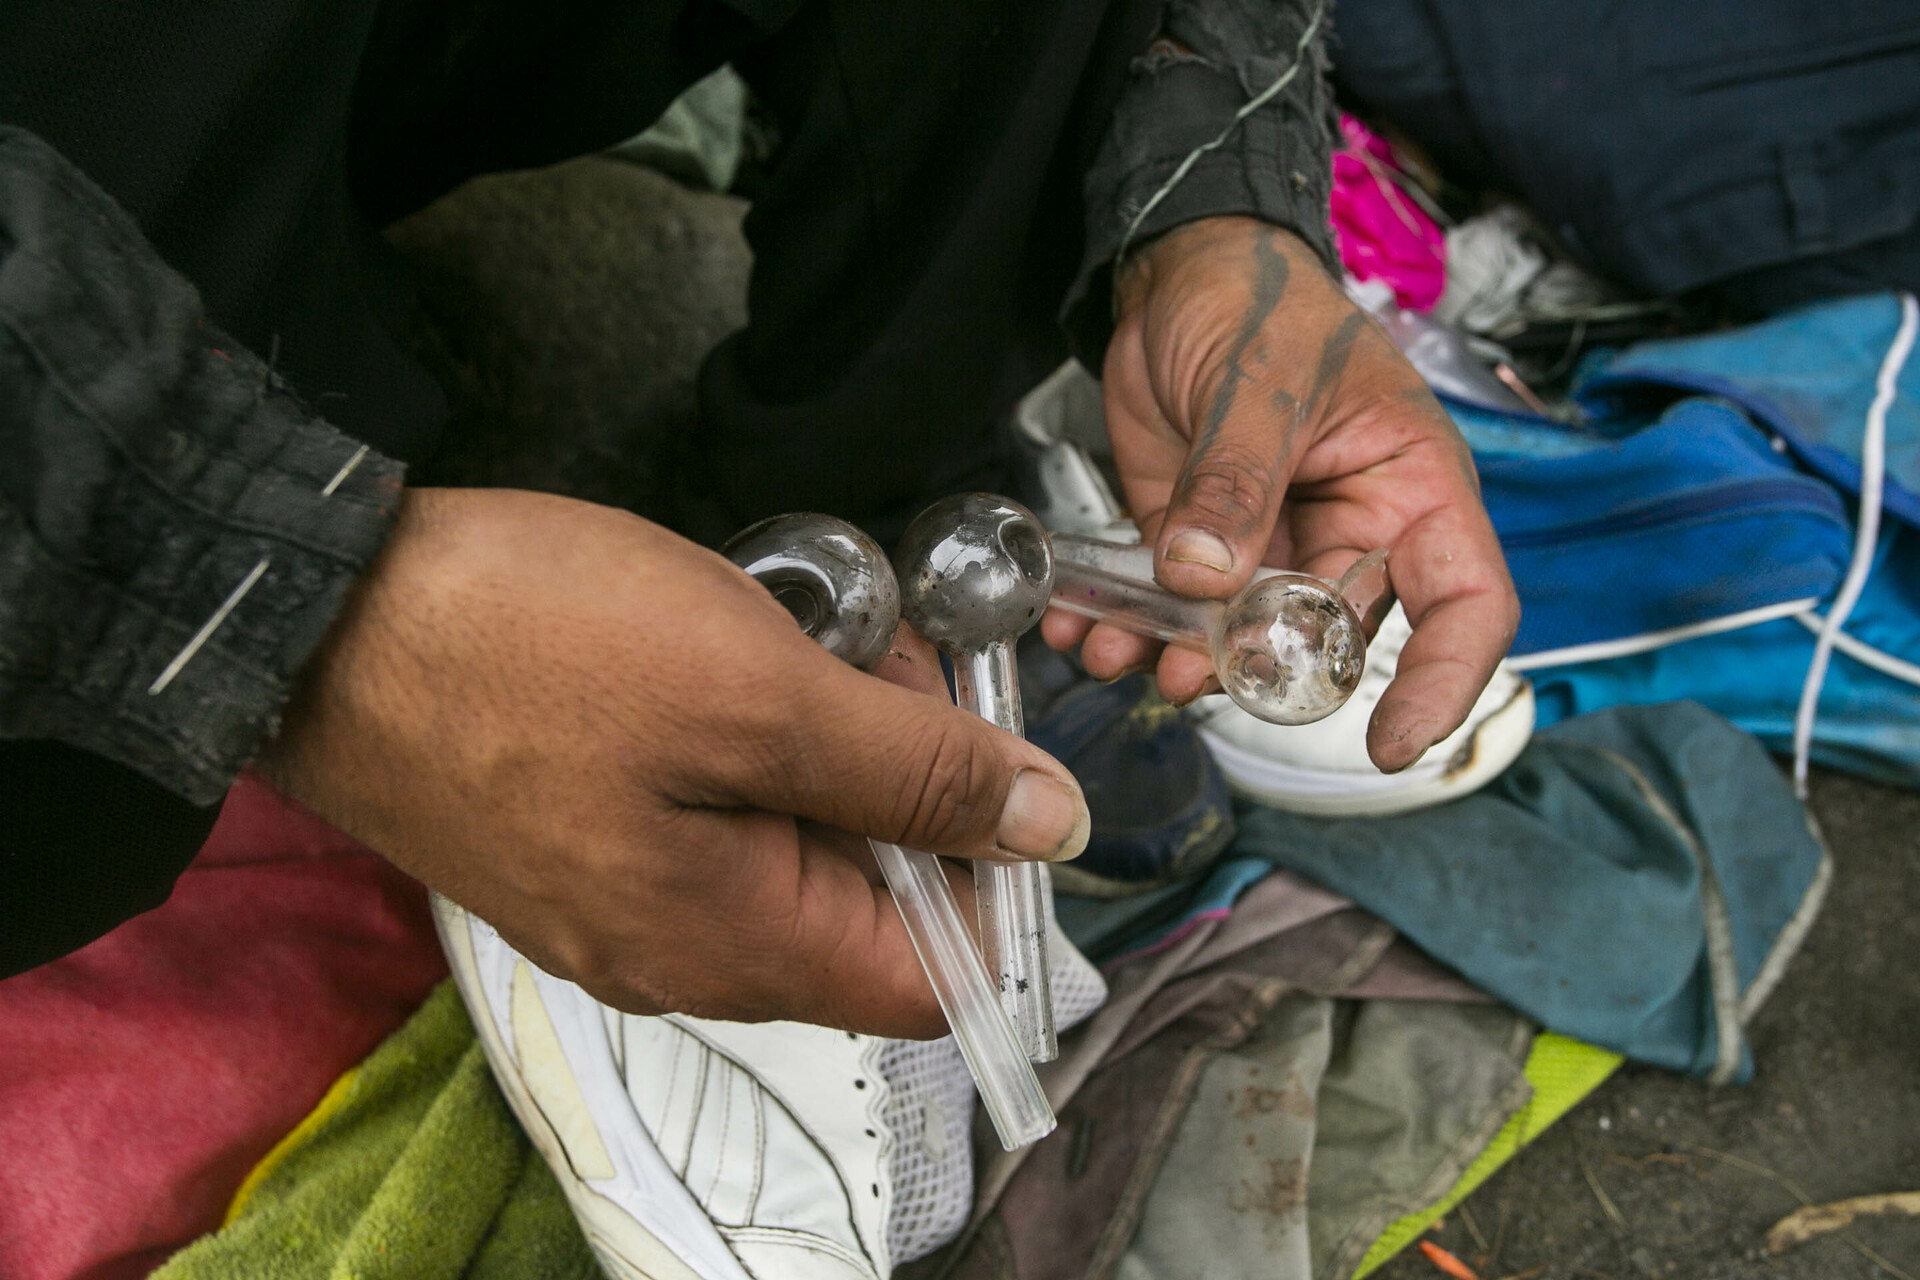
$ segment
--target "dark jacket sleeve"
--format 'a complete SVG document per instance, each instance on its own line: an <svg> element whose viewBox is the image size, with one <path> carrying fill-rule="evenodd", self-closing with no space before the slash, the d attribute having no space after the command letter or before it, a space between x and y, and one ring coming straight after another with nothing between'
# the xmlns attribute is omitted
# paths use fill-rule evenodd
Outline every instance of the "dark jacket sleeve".
<svg viewBox="0 0 1920 1280"><path fill-rule="evenodd" d="M44 852L17 843L46 822L45 796L28 795L25 781L87 773L114 780L114 803L178 827L179 806L211 807L273 727L297 674L386 536L399 502L402 467L337 432L305 407L261 361L208 326L195 289L164 264L127 216L101 191L33 134L0 125L0 732L10 783L0 794L0 867L8 918L25 909L15 868ZM0 919L7 967L20 968L16 919ZM106 864L125 854L104 846L90 855Z"/></svg>
<svg viewBox="0 0 1920 1280"><path fill-rule="evenodd" d="M1331 268L1337 261L1329 220L1332 151L1338 127L1325 50L1331 0L1168 0L1160 37L1134 62L1085 185L1086 251L1063 315L1078 356L1097 370L1111 329L1111 267L1125 252L1180 224L1207 216L1247 214L1298 233Z"/></svg>

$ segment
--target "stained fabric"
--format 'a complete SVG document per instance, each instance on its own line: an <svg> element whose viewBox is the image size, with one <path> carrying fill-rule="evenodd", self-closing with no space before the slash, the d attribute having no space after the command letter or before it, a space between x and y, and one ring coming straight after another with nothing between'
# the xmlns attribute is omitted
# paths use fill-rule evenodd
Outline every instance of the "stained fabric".
<svg viewBox="0 0 1920 1280"><path fill-rule="evenodd" d="M1788 783L1757 741L1697 704L1676 703L1646 707L1615 707L1540 732L1503 776L1462 800L1398 817L1322 820L1261 809L1243 811L1235 853L1268 858L1377 913L1432 956L1545 1027L1653 1064L1720 1080L1746 1079L1753 1067L1741 1028L1758 1011L1818 910L1831 868L1826 854Z"/></svg>
<svg viewBox="0 0 1920 1280"><path fill-rule="evenodd" d="M1391 1221L1440 1199L1533 1093L1522 1070L1535 1034L1525 1018L1500 1006L1392 1000L1329 1000L1292 994L1240 1044L1209 1061L1149 1193L1136 1235L1113 1273L1122 1280L1233 1278L1255 1275L1345 1280Z"/></svg>
<svg viewBox="0 0 1920 1280"><path fill-rule="evenodd" d="M1515 1035L1500 1041L1502 1064L1486 1071L1447 1051L1469 1128L1484 1143L1526 1091L1509 1088L1528 1035L1521 1018L1489 1004L1480 992L1397 938L1392 927L1341 898L1282 871L1241 894L1230 915L1199 918L1178 938L1110 966L1108 1003L1082 1028L1063 1038L1061 1058L1039 1070L1062 1124L1034 1147L985 1158L974 1221L965 1237L935 1259L961 1277L1228 1276L1266 1249L1282 1275L1305 1275L1310 1253L1305 1209L1315 1108L1323 1069L1352 1042L1353 1009L1407 1002L1473 1009L1468 1021L1497 1020ZM1202 1197L1214 1206L1240 1204L1243 1219L1231 1226L1205 1213L1223 1239L1174 1263L1193 1237L1183 1224ZM1450 1129L1408 1096L1407 1131ZM1474 1142L1430 1143L1413 1143L1431 1157L1441 1145L1457 1145L1461 1166L1479 1152ZM1383 1079L1406 1068L1408 1058L1379 1058ZM1368 1235L1357 1210L1339 1237ZM1460 1087L1464 1078L1501 1080L1489 1089ZM1233 1129L1231 1157L1217 1147L1222 1128ZM1198 1176L1189 1166L1212 1152L1211 1168ZM1374 1233L1395 1215L1383 1200ZM1486 1110L1479 1102L1497 1093L1501 1110Z"/></svg>

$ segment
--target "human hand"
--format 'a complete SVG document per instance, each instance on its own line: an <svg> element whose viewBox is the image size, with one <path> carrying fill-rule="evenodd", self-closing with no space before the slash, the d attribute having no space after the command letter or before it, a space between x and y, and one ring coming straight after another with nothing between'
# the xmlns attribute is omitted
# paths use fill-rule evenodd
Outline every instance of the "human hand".
<svg viewBox="0 0 1920 1280"><path fill-rule="evenodd" d="M932 650L903 630L887 680L853 670L807 639L766 592L732 564L644 520L591 504L512 490L409 490L392 538L330 632L260 767L290 794L480 916L537 964L629 1013L676 1011L735 1020L786 1018L889 1035L942 1035L946 1024L865 844L848 831L961 857L1073 857L1087 841L1086 803L1068 771L1037 748L951 706Z"/></svg>
<svg viewBox="0 0 1920 1280"><path fill-rule="evenodd" d="M1468 450L1450 419L1385 333L1349 300L1309 247L1289 232L1253 219L1219 216L1178 227L1132 257L1115 280L1120 316L1104 362L1103 387L1108 428L1128 504L1154 554L1157 580L1182 595L1223 599L1239 589L1262 563L1334 579L1368 550L1389 549L1389 575L1415 629L1369 725L1368 753L1383 771L1403 769L1461 723L1515 636L1518 600L1485 510ZM1086 670L1102 679L1155 666L1162 695L1181 705L1215 689L1208 658L1054 610L1042 621L1045 638L1059 650L1080 644Z"/></svg>

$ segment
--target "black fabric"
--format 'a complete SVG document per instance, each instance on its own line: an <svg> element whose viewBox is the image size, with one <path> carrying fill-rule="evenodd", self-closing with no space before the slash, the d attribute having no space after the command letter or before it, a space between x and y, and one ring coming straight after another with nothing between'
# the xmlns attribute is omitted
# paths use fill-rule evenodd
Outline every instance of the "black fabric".
<svg viewBox="0 0 1920 1280"><path fill-rule="evenodd" d="M1081 356L1097 363L1106 328L1104 268L1123 218L1287 62L1313 8L1306 0L1021 0L902 6L890 0L577 1L531 6L512 0L292 0L125 4L111 0L28 0L0 17L0 120L38 132L114 196L204 297L212 320L276 367L333 422L392 457L415 461L433 450L444 409L438 389L398 346L404 288L374 229L479 173L542 164L609 145L641 129L687 84L731 57L772 107L788 143L748 228L757 254L751 329L714 360L703 402L709 431L690 444L692 524L710 538L770 511L809 505L884 524L919 497L997 475L992 418L1067 351L1056 318L1072 285ZM1250 213L1298 230L1326 254L1327 131L1316 48L1308 73L1163 200L1144 235L1209 213ZM1198 49L1181 69L1129 67L1164 21ZM1088 206L1083 184L1103 147L1109 153ZM1109 130L1123 88L1136 106Z"/></svg>
<svg viewBox="0 0 1920 1280"><path fill-rule="evenodd" d="M85 945L127 919L161 904L214 825L220 806L194 806L126 767L59 743L0 740L0 909L0 978L21 972Z"/></svg>
<svg viewBox="0 0 1920 1280"><path fill-rule="evenodd" d="M438 385L407 356L397 335L405 306L397 266L349 195L346 179L346 125L360 59L377 7L376 0L344 0L324 5L285 0L213 0L204 3L116 2L112 0L9 0L0 10L0 122L36 133L110 194L133 218L164 260L199 289L212 322L274 366L335 424L394 457L414 457L432 443L445 410Z"/></svg>
<svg viewBox="0 0 1920 1280"><path fill-rule="evenodd" d="M0 255L0 695L0 738L57 740L120 762L195 804L214 803L275 722L299 671L383 542L400 503L400 468L322 422L258 361L207 323L194 289L163 265L129 219L95 186L33 135L0 125L0 221L11 243ZM183 666L173 664L231 595L251 578L248 594Z"/></svg>
<svg viewBox="0 0 1920 1280"><path fill-rule="evenodd" d="M693 534L709 540L779 510L814 509L842 514L888 538L926 501L943 492L1005 485L997 421L1014 399L1066 356L1058 310L1080 264L1085 218L1081 187L1130 59L1150 40L1159 18L1157 2L1011 1L903 8L881 0L831 0L805 8L775 41L737 52L733 62L761 97L786 138L778 162L745 221L756 260L749 294L750 327L720 345L702 371L700 433L686 450L686 519Z"/></svg>
<svg viewBox="0 0 1920 1280"><path fill-rule="evenodd" d="M1155 45L1136 61L1086 183L1088 229L1081 276L1069 297L1067 321L1077 357L1098 370L1111 328L1108 262L1183 222L1213 214L1250 213L1299 233L1332 271L1340 270L1327 213L1331 189L1330 139L1337 133L1337 113L1326 77L1330 0L1278 5L1257 0L1169 0ZM1227 128L1250 97L1291 76L1272 102ZM1163 199L1154 197L1203 148Z"/></svg>
<svg viewBox="0 0 1920 1280"><path fill-rule="evenodd" d="M1622 0L1604 5L1555 0L1369 0L1338 9L1335 76L1345 92L1427 148L1451 177L1508 190L1528 201L1567 248L1590 265L1648 294L1670 295L1713 286L1738 305L1771 310L1844 291L1920 287L1920 6L1888 0L1694 0Z"/></svg>
<svg viewBox="0 0 1920 1280"><path fill-rule="evenodd" d="M745 223L755 255L747 329L721 345L702 372L702 433L689 443L685 469L688 531L709 541L761 517L796 508L829 511L863 523L886 541L928 499L956 489L1005 486L999 416L1069 352L1068 315L1074 352L1097 368L1110 327L1104 277L1125 225L1195 147L1227 131L1230 141L1166 193L1140 238L1207 214L1250 214L1297 231L1331 257L1327 217L1331 124L1317 45L1288 91L1230 130L1237 110L1287 66L1316 6L1306 0L998 0L904 8L890 0L827 0L804 7L774 40L739 49L732 58L776 118L787 143ZM1167 24L1198 47L1174 73L1143 54Z"/></svg>

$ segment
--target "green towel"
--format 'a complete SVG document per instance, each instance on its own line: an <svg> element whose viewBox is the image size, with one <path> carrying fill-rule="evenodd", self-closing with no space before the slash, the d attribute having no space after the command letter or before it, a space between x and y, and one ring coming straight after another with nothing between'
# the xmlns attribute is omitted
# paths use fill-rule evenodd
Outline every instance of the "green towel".
<svg viewBox="0 0 1920 1280"><path fill-rule="evenodd" d="M450 980L442 984L405 1026L335 1085L317 1109L261 1162L237 1196L226 1226L173 1256L153 1280L415 1280L599 1280L600 1273L551 1172L530 1145L498 1091L460 998Z"/></svg>

